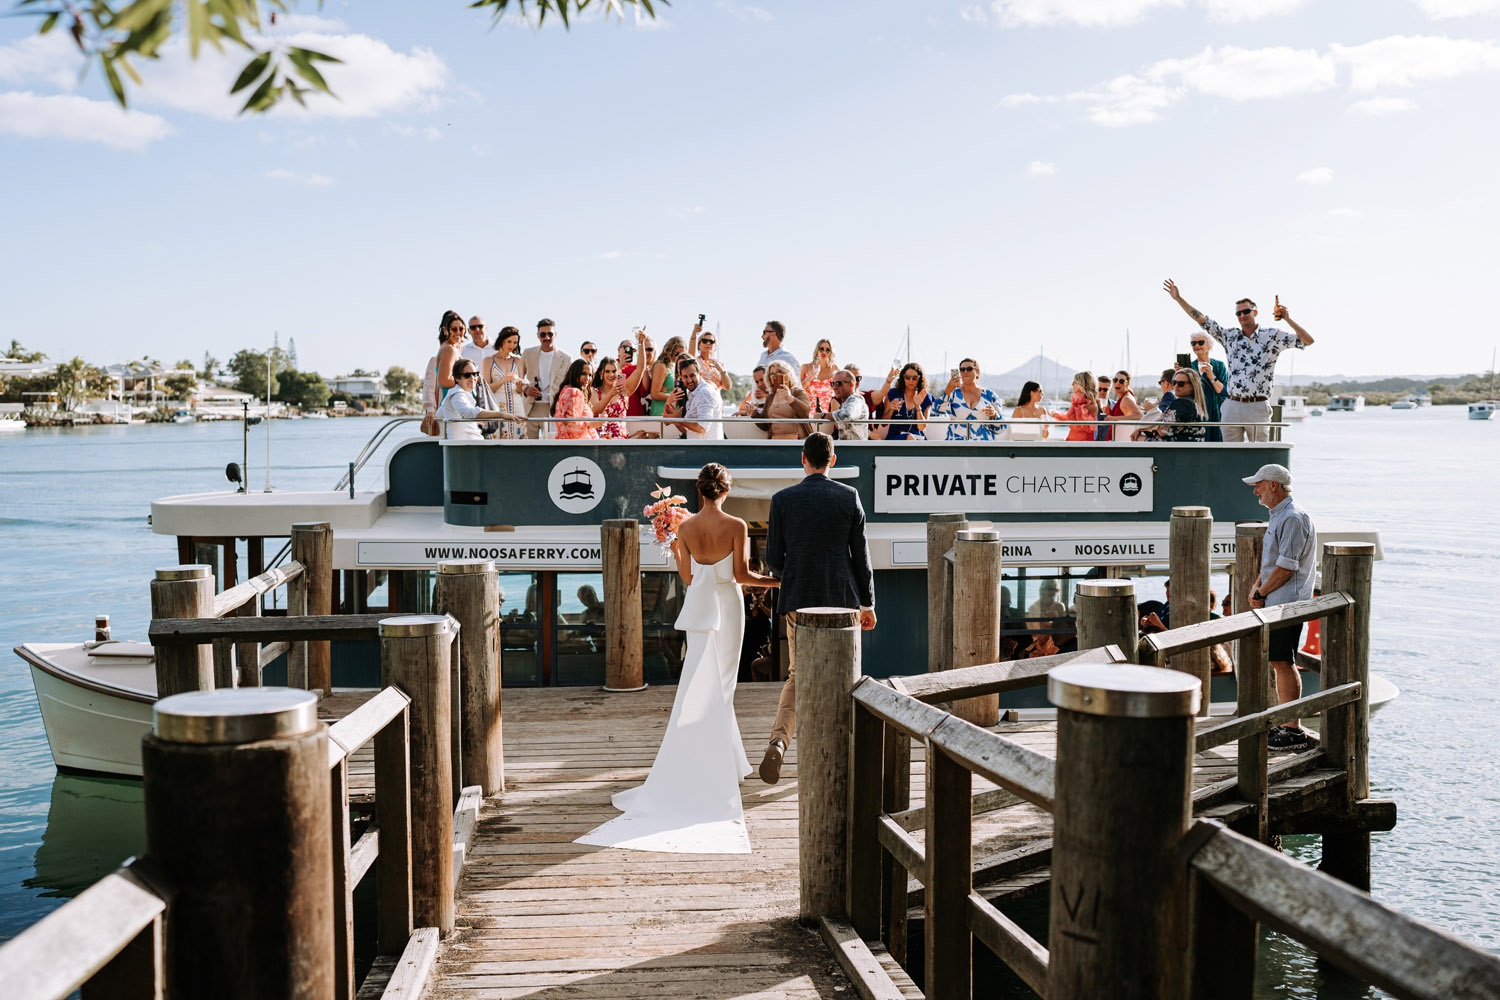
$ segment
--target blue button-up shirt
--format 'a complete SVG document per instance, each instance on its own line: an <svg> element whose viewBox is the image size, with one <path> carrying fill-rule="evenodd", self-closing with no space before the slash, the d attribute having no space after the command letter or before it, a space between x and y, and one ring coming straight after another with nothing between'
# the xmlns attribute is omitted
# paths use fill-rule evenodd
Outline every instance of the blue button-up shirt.
<svg viewBox="0 0 1500 1000"><path fill-rule="evenodd" d="M1279 566L1291 571L1292 575L1282 586L1268 593L1262 590L1266 606L1270 607L1312 598L1316 568L1315 555L1315 531L1310 517L1295 505L1289 496L1270 510L1269 524L1263 540L1259 585L1263 585L1274 568Z"/></svg>

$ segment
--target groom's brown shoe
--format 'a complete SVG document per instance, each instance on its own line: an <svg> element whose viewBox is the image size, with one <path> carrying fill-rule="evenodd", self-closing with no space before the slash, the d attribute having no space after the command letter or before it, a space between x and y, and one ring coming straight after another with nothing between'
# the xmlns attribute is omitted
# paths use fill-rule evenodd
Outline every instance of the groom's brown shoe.
<svg viewBox="0 0 1500 1000"><path fill-rule="evenodd" d="M759 766L759 774L762 780L769 784L778 784L785 748L779 740L773 740L769 745Z"/></svg>

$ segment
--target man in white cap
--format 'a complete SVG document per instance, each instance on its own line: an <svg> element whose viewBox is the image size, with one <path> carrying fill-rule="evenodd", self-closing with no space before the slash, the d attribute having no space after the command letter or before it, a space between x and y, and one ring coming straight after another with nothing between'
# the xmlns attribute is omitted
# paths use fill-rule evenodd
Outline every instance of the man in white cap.
<svg viewBox="0 0 1500 1000"><path fill-rule="evenodd" d="M1267 464L1243 481L1251 486L1259 502L1270 511L1269 523L1264 537L1257 585L1248 598L1251 608L1273 607L1313 597L1315 571L1315 531L1309 516L1295 505L1291 497L1292 478L1288 468L1278 464ZM1270 631L1268 655L1275 677L1278 704L1301 697L1301 680L1293 660L1303 627L1299 624ZM1304 749L1313 741L1297 720L1271 731L1267 741L1272 749Z"/></svg>

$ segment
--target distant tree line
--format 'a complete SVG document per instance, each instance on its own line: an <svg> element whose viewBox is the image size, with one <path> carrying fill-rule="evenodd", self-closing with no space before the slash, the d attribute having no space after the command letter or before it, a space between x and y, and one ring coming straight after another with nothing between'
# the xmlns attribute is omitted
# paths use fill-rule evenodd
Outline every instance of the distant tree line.
<svg viewBox="0 0 1500 1000"><path fill-rule="evenodd" d="M1369 405L1384 405L1414 392L1423 391L1429 393L1434 405L1460 405L1494 396L1495 374L1491 372L1432 379L1420 379L1393 377L1369 381L1346 381L1330 383L1312 382L1295 387L1298 394L1307 396L1310 405L1325 405L1331 395L1354 394L1363 395Z"/></svg>

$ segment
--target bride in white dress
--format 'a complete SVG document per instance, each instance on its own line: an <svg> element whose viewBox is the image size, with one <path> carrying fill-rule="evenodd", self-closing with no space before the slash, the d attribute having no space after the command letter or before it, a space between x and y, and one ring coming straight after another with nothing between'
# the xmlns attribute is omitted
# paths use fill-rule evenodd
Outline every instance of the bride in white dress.
<svg viewBox="0 0 1500 1000"><path fill-rule="evenodd" d="M747 563L748 537L745 522L722 511L722 503L730 488L730 474L721 464L704 465L697 480L700 511L682 522L673 548L680 576L687 585L682 610L674 626L687 634L686 654L670 718L654 763L644 784L615 794L611 801L624 813L574 841L581 844L679 853L750 853L739 784L750 773L733 707L744 623L744 608L739 584L777 587L779 580L752 572Z"/></svg>

